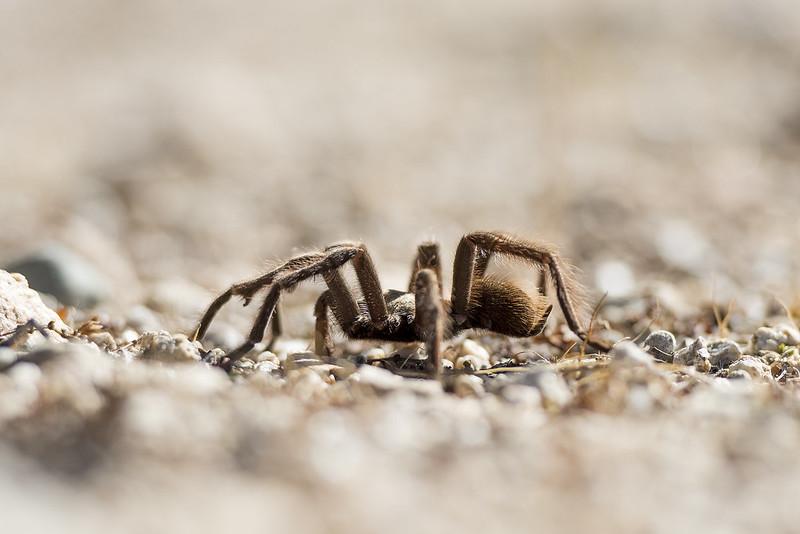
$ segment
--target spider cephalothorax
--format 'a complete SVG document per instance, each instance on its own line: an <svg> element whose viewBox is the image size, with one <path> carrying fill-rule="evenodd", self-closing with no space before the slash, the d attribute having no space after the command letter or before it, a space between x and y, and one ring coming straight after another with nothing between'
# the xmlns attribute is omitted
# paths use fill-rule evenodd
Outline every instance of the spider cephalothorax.
<svg viewBox="0 0 800 534"><path fill-rule="evenodd" d="M556 297L569 327L580 338L600 348L605 347L589 340L579 318L581 289L573 277L571 266L563 261L552 246L497 232L474 232L462 237L456 252L451 298L444 300L439 249L436 243L425 243L419 246L407 292L382 289L372 260L364 245L355 243L339 243L321 251L298 256L262 276L234 285L214 300L202 318L193 338L201 340L218 310L233 296L242 297L247 305L260 289L269 288L246 342L227 355L228 363L239 359L261 341L272 320L273 340L280 332L277 305L282 292L291 290L305 280L321 275L328 287L316 302L315 351L321 355L330 355L329 311L347 337L358 339L371 339L404 342L420 341L425 343L431 371L436 377L441 371L441 341L467 329L483 329L514 337L535 336L543 330L552 309L544 292L545 278L549 278L556 291ZM487 266L493 254L520 259L541 271L540 293L530 295L510 282L485 275ZM353 265L364 299L357 300L339 270L348 262Z"/></svg>

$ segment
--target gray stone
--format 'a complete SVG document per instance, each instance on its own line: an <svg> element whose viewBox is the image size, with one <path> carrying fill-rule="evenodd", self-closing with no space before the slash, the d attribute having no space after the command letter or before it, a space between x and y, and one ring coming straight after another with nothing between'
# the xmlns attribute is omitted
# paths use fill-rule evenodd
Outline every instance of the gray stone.
<svg viewBox="0 0 800 534"><path fill-rule="evenodd" d="M62 304L84 308L89 308L108 298L110 294L110 286L104 277L88 262L68 249L58 244L51 244L21 259L6 266L6 270L22 274L26 277L31 288L53 296Z"/></svg>
<svg viewBox="0 0 800 534"><path fill-rule="evenodd" d="M144 360L153 360L168 363L196 362L201 360L201 356L197 345L189 340L185 335L180 334L173 336L166 332L152 332L146 333L139 338L136 343L137 347L141 349L141 358Z"/></svg>
<svg viewBox="0 0 800 534"><path fill-rule="evenodd" d="M771 377L771 374L769 366L757 358L747 356L732 363L729 368L730 372L744 371L752 378L767 379Z"/></svg>
<svg viewBox="0 0 800 534"><path fill-rule="evenodd" d="M703 337L698 337L690 346L681 349L675 352L674 356L673 363L680 365L691 365L700 366L701 368L710 367L710 355L706 341Z"/></svg>
<svg viewBox="0 0 800 534"><path fill-rule="evenodd" d="M657 359L667 362L672 362L677 343L675 337L671 332L664 330L658 330L650 334L646 339L644 343L645 350L646 350Z"/></svg>
<svg viewBox="0 0 800 534"><path fill-rule="evenodd" d="M708 345L709 361L711 365L720 368L726 368L743 356L742 350L737 343L729 340L719 340Z"/></svg>
<svg viewBox="0 0 800 534"><path fill-rule="evenodd" d="M752 340L753 347L756 352L766 350L778 352L781 345L788 346L795 346L800 344L800 332L794 327L790 325L779 325L775 327L761 327L755 333Z"/></svg>

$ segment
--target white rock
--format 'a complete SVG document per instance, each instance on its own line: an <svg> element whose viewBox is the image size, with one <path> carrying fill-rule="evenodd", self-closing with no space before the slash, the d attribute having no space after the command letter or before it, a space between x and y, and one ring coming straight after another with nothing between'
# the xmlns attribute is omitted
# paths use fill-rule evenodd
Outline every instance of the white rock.
<svg viewBox="0 0 800 534"><path fill-rule="evenodd" d="M255 362L270 362L278 366L280 365L280 360L277 355L270 351L264 351L259 354L256 358Z"/></svg>
<svg viewBox="0 0 800 534"><path fill-rule="evenodd" d="M477 370L489 368L490 364L489 359L484 359L478 356L472 354L469 354L458 357L455 363L455 369Z"/></svg>
<svg viewBox="0 0 800 534"><path fill-rule="evenodd" d="M482 397L485 393L482 379L480 377L472 375L460 375L456 377L454 384L454 393L460 397Z"/></svg>
<svg viewBox="0 0 800 534"><path fill-rule="evenodd" d="M386 358L386 353L383 349L378 347L371 348L362 354L364 358L365 358L367 362L370 362L378 360L382 360Z"/></svg>
<svg viewBox="0 0 800 534"><path fill-rule="evenodd" d="M490 359L490 354L485 348L473 340L469 339L464 340L459 349L459 356L472 355L488 362Z"/></svg>
<svg viewBox="0 0 800 534"><path fill-rule="evenodd" d="M753 378L767 379L771 377L770 367L757 358L746 356L732 363L729 368L730 372L743 371L749 374Z"/></svg>
<svg viewBox="0 0 800 534"><path fill-rule="evenodd" d="M201 361L201 356L197 346L184 335L179 334L173 337L168 332L161 331L159 332L149 332L142 335L136 343L138 347L142 348L141 358L145 360L152 360L171 363L192 362Z"/></svg>
<svg viewBox="0 0 800 534"><path fill-rule="evenodd" d="M779 325L776 327L761 327L754 334L752 342L755 351L767 350L778 352L779 345L795 346L800 344L800 332L794 327L790 325Z"/></svg>
<svg viewBox="0 0 800 534"><path fill-rule="evenodd" d="M38 293L29 287L26 278L19 274L12 274L0 269L0 333L9 333L15 330L18 326L23 325L32 320L46 328L51 322L55 331L65 335L69 330L67 326L54 311L45 306Z"/></svg>

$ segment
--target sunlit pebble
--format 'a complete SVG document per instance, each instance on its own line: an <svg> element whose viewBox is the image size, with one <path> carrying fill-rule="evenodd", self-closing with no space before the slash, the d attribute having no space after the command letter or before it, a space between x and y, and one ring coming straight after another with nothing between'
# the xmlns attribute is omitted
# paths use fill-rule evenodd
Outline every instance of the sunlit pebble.
<svg viewBox="0 0 800 534"><path fill-rule="evenodd" d="M255 370L262 373L271 374L279 369L279 364L269 360L266 360L257 362L255 366Z"/></svg>
<svg viewBox="0 0 800 534"><path fill-rule="evenodd" d="M442 359L442 368L445 370L450 370L454 369L454 364L451 360L447 359Z"/></svg>
<svg viewBox="0 0 800 534"><path fill-rule="evenodd" d="M255 362L271 362L277 366L281 363L277 355L270 351L262 351L256 358Z"/></svg>
<svg viewBox="0 0 800 534"><path fill-rule="evenodd" d="M307 340L287 339L279 339L275 344L273 350L278 356L281 361L285 360L289 354L293 354L306 352L309 347L309 343Z"/></svg>
<svg viewBox="0 0 800 534"><path fill-rule="evenodd" d="M490 364L488 359L484 359L469 353L468 355L461 356L456 360L455 365L456 369L463 369L472 371L489 368Z"/></svg>
<svg viewBox="0 0 800 534"><path fill-rule="evenodd" d="M677 343L675 337L671 332L664 330L657 330L648 335L644 343L645 347L651 355L660 360L668 362L672 362Z"/></svg>
<svg viewBox="0 0 800 534"><path fill-rule="evenodd" d="M464 356L471 355L487 362L490 360L490 354L485 348L473 340L469 339L464 340L459 349L459 355Z"/></svg>
<svg viewBox="0 0 800 534"><path fill-rule="evenodd" d="M482 380L480 377L472 375L461 375L456 377L454 385L454 393L460 397L480 397L484 395L485 391Z"/></svg>
<svg viewBox="0 0 800 534"><path fill-rule="evenodd" d="M378 360L382 360L386 358L386 353L383 349L378 347L374 347L369 349L362 354L366 361L370 362Z"/></svg>
<svg viewBox="0 0 800 534"><path fill-rule="evenodd" d="M695 368L698 372L706 373L710 372L711 368L711 364L708 359L704 359L698 358L695 362Z"/></svg>
<svg viewBox="0 0 800 534"><path fill-rule="evenodd" d="M708 345L709 361L712 366L720 368L725 368L734 362L738 360L743 356L743 352L737 343L730 340L719 340Z"/></svg>
<svg viewBox="0 0 800 534"><path fill-rule="evenodd" d="M753 336L752 341L753 347L755 351L766 350L777 351L780 345L784 345L791 346L800 345L800 332L793 326L783 324L773 327L762 327L757 329Z"/></svg>
<svg viewBox="0 0 800 534"><path fill-rule="evenodd" d="M120 341L125 344L132 343L138 339L139 335L136 331L131 328L126 328L120 336Z"/></svg>
<svg viewBox="0 0 800 534"><path fill-rule="evenodd" d="M747 356L732 363L729 369L731 373L740 371L744 371L752 378L768 379L771 376L770 367L759 359Z"/></svg>
<svg viewBox="0 0 800 534"><path fill-rule="evenodd" d="M97 333L91 334L88 337L89 340L96 345L101 349L107 351L115 351L117 348L117 344L113 336L108 332L101 332Z"/></svg>

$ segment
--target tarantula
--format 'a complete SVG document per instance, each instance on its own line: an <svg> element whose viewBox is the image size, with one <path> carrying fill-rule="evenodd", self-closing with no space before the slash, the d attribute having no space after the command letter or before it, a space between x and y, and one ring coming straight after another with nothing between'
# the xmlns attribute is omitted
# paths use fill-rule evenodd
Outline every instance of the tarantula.
<svg viewBox="0 0 800 534"><path fill-rule="evenodd" d="M382 290L373 262L365 246L357 243L338 243L323 250L298 256L262 276L233 285L213 301L202 318L194 334L194 340L202 339L217 312L233 296L242 297L246 306L260 289L270 287L246 341L228 354L224 365L228 366L248 352L262 340L272 318L272 343L281 331L277 307L281 292L290 291L303 281L321 275L328 287L315 303L315 353L330 356L329 310L345 334L350 338L408 342L425 342L430 372L437 378L441 372L441 341L467 329L482 329L514 337L529 337L541 333L552 310L544 290L545 278L549 278L555 288L557 299L569 327L580 339L601 350L609 349L602 343L590 340L579 319L581 289L572 274L572 267L563 260L551 245L521 239L501 232L474 232L464 236L458 245L455 258L451 299L446 301L443 295L439 245L429 241L419 246L407 291ZM541 270L540 293L531 295L509 282L485 274L492 255L501 255L519 259ZM348 263L352 263L364 299L358 301L345 281L340 268Z"/></svg>

